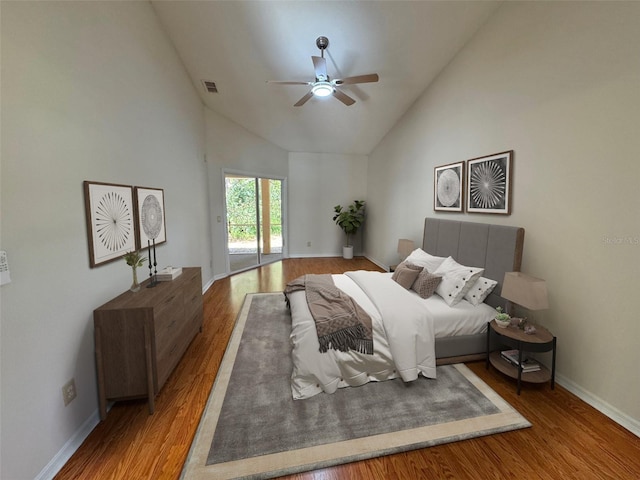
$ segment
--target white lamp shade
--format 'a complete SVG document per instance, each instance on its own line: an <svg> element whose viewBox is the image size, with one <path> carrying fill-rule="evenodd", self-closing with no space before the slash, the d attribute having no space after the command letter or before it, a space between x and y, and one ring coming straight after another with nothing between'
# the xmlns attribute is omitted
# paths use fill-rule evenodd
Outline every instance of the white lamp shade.
<svg viewBox="0 0 640 480"><path fill-rule="evenodd" d="M503 282L501 296L506 299L529 310L540 310L549 309L546 283L544 280L519 272L506 272Z"/></svg>

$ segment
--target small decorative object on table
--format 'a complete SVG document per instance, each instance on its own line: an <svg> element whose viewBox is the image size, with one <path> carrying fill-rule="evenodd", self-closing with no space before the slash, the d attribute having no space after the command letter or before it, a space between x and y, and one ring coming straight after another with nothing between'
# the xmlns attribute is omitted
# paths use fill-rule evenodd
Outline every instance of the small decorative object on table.
<svg viewBox="0 0 640 480"><path fill-rule="evenodd" d="M495 317L495 321L498 327L503 328L505 328L509 326L511 322L510 315L505 312L504 311L502 307L498 306L497 308L496 306L496 311L498 312Z"/></svg>
<svg viewBox="0 0 640 480"><path fill-rule="evenodd" d="M535 334L536 330L535 326L529 323L526 318L519 318L511 317L511 325L516 326L525 333L530 335Z"/></svg>
<svg viewBox="0 0 640 480"><path fill-rule="evenodd" d="M146 257L142 257L139 251L132 251L127 253L123 256L127 264L132 267L133 282L129 290L133 292L138 292L140 289L140 285L137 278L137 268L142 266L146 260Z"/></svg>
<svg viewBox="0 0 640 480"><path fill-rule="evenodd" d="M157 281L172 281L177 277L182 274L182 268L179 267L177 268L171 266L167 266L157 274Z"/></svg>

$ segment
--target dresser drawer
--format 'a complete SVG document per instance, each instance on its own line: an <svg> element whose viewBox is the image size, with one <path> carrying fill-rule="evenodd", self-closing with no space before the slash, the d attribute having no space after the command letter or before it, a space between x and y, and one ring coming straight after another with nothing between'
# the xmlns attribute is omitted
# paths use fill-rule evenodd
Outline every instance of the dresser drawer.
<svg viewBox="0 0 640 480"><path fill-rule="evenodd" d="M163 350L157 352L156 363L157 371L158 390L162 388L162 387L182 356L183 350L181 351L179 339L175 338L172 341L164 346Z"/></svg>
<svg viewBox="0 0 640 480"><path fill-rule="evenodd" d="M203 306L202 297L200 296L199 298L187 305L185 305L184 312L185 317L190 318L196 315L202 316L203 310ZM202 323L202 321L199 322Z"/></svg>
<svg viewBox="0 0 640 480"><path fill-rule="evenodd" d="M181 301L173 301L173 303L165 309L161 315L157 315L154 319L154 324L156 348L157 351L166 350L167 346L178 334L185 322L185 312L184 307Z"/></svg>
<svg viewBox="0 0 640 480"><path fill-rule="evenodd" d="M168 314L173 314L172 310L176 308L176 304L180 305L183 303L182 298L182 293L183 291L178 284L171 283L168 288L162 289L162 297L156 305L154 305L154 317L158 320Z"/></svg>
<svg viewBox="0 0 640 480"><path fill-rule="evenodd" d="M197 309L202 309L202 286L200 276L201 275L197 274L187 280L187 282L184 287L184 298L185 312L187 316Z"/></svg>
<svg viewBox="0 0 640 480"><path fill-rule="evenodd" d="M195 334L193 330L193 323L183 319L180 323L176 323L174 331L174 336L161 347L156 350L156 354L158 385L160 389L184 354Z"/></svg>
<svg viewBox="0 0 640 480"><path fill-rule="evenodd" d="M187 320L187 328L191 336L195 336L202 328L203 324L203 311L201 306L200 308L193 311Z"/></svg>

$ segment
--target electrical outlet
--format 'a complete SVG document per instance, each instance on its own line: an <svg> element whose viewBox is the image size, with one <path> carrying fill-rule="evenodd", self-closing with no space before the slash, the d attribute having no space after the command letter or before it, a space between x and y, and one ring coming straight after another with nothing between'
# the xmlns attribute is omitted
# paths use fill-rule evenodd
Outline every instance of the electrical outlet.
<svg viewBox="0 0 640 480"><path fill-rule="evenodd" d="M77 392L76 393L75 379L71 379L70 381L65 384L62 388L62 392L63 396L64 404L66 406L72 401L76 398Z"/></svg>
<svg viewBox="0 0 640 480"><path fill-rule="evenodd" d="M307 243L307 247L311 247L312 244L311 241L308 241Z"/></svg>

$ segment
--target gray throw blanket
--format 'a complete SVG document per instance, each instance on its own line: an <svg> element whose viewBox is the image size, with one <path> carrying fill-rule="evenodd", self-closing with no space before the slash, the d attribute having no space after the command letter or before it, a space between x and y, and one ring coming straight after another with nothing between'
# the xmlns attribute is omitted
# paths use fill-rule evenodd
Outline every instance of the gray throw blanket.
<svg viewBox="0 0 640 480"><path fill-rule="evenodd" d="M320 352L324 353L331 349L342 351L353 350L365 354L373 354L373 346L372 323L370 316L359 306L355 300L335 286L331 275L326 274L320 275L309 274L300 277L287 284L284 292L287 304L289 306L288 294L296 291L305 290L308 305L315 323L320 347Z"/></svg>

